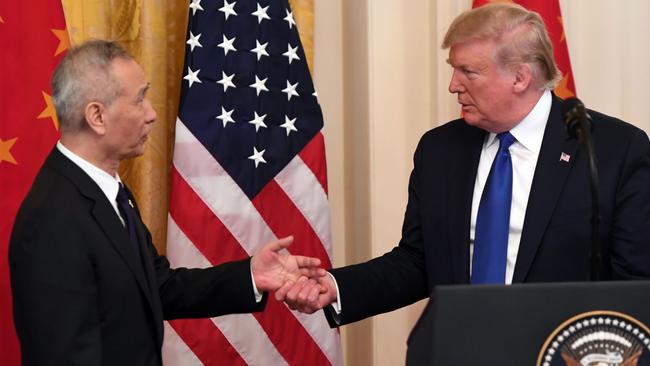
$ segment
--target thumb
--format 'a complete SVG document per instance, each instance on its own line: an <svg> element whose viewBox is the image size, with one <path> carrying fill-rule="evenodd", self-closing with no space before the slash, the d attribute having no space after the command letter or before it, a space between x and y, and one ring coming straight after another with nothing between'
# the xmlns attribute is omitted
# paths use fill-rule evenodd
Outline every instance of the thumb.
<svg viewBox="0 0 650 366"><path fill-rule="evenodd" d="M292 244L293 240L293 236L287 236L289 237L282 238L276 241L267 244L266 248L274 252L277 252L288 247L288 246Z"/></svg>

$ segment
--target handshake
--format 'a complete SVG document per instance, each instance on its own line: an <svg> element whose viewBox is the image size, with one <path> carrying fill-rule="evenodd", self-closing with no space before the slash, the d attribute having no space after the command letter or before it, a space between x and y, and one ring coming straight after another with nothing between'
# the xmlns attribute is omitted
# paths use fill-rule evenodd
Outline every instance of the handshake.
<svg viewBox="0 0 650 366"><path fill-rule="evenodd" d="M267 244L251 259L251 271L258 291L275 291L275 298L280 301L285 301L290 309L310 314L328 305L337 300L337 290L333 277L320 267L321 261L316 258L280 253L293 242L293 237L289 236Z"/></svg>

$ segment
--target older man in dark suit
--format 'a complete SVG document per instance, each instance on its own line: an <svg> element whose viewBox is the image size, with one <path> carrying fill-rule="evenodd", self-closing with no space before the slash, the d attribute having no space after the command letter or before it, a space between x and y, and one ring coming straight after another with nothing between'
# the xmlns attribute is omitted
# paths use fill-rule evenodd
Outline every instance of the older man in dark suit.
<svg viewBox="0 0 650 366"><path fill-rule="evenodd" d="M21 345L23 365L160 365L163 336L163 319L210 317L224 314L260 311L264 308L268 291L273 291L303 275L323 275L318 259L278 253L292 242L290 237L266 245L253 257L205 269L171 269L165 257L158 255L147 229L141 220L135 201L118 176L119 161L142 154L156 114L146 96L149 86L143 70L126 51L115 43L97 40L85 43L69 51L53 75L53 96L61 128L61 138L43 165L16 218L10 244L10 265L15 322Z"/></svg>
<svg viewBox="0 0 650 366"><path fill-rule="evenodd" d="M326 313L332 326L348 323L405 306L428 296L435 285L446 284L581 281L588 280L591 236L589 179L587 157L566 134L562 113L564 102L550 92L561 75L554 62L550 40L539 15L514 4L493 4L467 11L454 20L443 42L443 48L449 48L448 62L454 70L448 91L457 95L464 117L427 132L422 138L415 153L401 242L390 252L364 263L332 270L330 275L317 280L303 280L276 293L293 307L309 313L326 306ZM650 145L647 135L638 128L614 118L590 110L593 121L593 137L600 174L600 237L603 247L603 261L599 279L606 280L650 278Z"/></svg>

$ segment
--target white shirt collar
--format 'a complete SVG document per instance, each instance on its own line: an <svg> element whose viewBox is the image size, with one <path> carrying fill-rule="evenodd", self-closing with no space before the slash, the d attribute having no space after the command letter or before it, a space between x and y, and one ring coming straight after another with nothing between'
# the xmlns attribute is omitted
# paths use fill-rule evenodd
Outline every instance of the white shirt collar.
<svg viewBox="0 0 650 366"><path fill-rule="evenodd" d="M538 153L541 148L544 133L552 105L552 96L550 90L545 90L535 106L523 120L516 125L513 129L509 131L520 145L534 153ZM490 132L485 146L488 147L496 141L496 134Z"/></svg>
<svg viewBox="0 0 650 366"><path fill-rule="evenodd" d="M77 155L68 149L59 141L58 141L56 145L60 152L83 170L99 187L106 196L109 202L114 206L116 205L115 201L119 189L119 185L121 182L119 175L117 173L113 176Z"/></svg>

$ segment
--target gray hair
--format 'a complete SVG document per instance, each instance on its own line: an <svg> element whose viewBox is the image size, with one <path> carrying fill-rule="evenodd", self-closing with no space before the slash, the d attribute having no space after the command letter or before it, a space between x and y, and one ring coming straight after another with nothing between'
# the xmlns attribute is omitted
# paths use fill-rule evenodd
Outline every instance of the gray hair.
<svg viewBox="0 0 650 366"><path fill-rule="evenodd" d="M121 86L112 73L111 64L114 59L118 58L132 60L133 56L116 42L101 40L89 40L69 50L55 70L51 82L53 93L53 100L62 133L79 131L85 124L84 109L88 103L95 101L109 106L121 92Z"/></svg>
<svg viewBox="0 0 650 366"><path fill-rule="evenodd" d="M489 39L497 41L496 61L501 66L509 67L528 63L532 68L535 82L541 88L552 89L562 77L553 57L553 47L541 17L538 13L527 10L518 4L501 4L496 3L485 5L462 13L451 24L442 43L442 48L445 49L466 41Z"/></svg>

